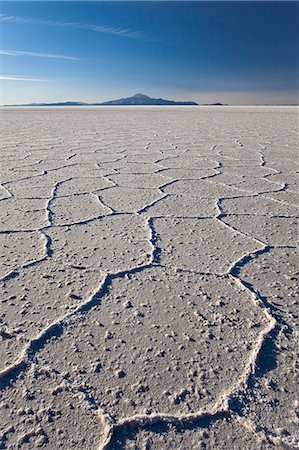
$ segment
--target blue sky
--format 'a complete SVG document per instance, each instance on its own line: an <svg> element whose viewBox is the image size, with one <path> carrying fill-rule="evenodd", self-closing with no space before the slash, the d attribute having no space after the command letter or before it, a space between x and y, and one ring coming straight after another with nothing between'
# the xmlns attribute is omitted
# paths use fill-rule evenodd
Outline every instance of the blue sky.
<svg viewBox="0 0 299 450"><path fill-rule="evenodd" d="M2 104L75 100L95 102L127 96L142 92L151 96L196 101L200 103L220 101L235 104L298 103L298 14L299 6L297 2L88 2L2 2L0 14L1 36L1 50Z"/></svg>

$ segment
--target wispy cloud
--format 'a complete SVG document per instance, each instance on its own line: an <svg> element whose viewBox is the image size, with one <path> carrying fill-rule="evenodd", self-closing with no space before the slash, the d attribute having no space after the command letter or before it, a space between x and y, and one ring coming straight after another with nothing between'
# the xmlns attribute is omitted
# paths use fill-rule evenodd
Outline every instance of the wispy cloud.
<svg viewBox="0 0 299 450"><path fill-rule="evenodd" d="M24 76L6 75L0 75L0 80L17 81L35 81L40 82L51 81L47 79L28 77Z"/></svg>
<svg viewBox="0 0 299 450"><path fill-rule="evenodd" d="M70 22L63 20L50 20L36 19L14 16L4 14L0 14L0 21L4 22L20 24L43 25L55 26L66 27L73 27L86 30L113 35L120 36L133 39L140 39L142 40L146 38L141 32L127 28L120 28L102 25L98 25L89 23L74 22Z"/></svg>
<svg viewBox="0 0 299 450"><path fill-rule="evenodd" d="M65 55L53 54L38 52L21 51L11 50L4 50L0 49L0 55L17 56L26 56L33 57L50 58L68 60L79 60L79 58L71 56Z"/></svg>

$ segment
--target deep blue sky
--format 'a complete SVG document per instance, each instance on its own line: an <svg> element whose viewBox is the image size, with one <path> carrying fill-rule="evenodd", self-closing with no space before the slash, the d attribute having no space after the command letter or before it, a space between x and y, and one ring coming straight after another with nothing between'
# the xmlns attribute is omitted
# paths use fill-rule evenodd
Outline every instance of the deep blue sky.
<svg viewBox="0 0 299 450"><path fill-rule="evenodd" d="M219 101L238 104L271 103L298 103L298 17L299 7L297 2L183 2L3 2L1 8L1 73L4 78L2 103L13 103L72 100L101 101L142 92L151 96L205 102Z"/></svg>

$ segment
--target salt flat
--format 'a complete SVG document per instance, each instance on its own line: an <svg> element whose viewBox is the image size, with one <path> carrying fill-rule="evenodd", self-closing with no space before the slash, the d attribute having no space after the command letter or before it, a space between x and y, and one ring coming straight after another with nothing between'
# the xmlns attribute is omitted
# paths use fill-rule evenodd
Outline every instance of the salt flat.
<svg viewBox="0 0 299 450"><path fill-rule="evenodd" d="M297 109L293 107L77 107L73 108L14 108L1 111L1 133L2 139L0 204L1 276L2 292L0 349L1 415L1 449L178 449L244 449L299 448L298 419L299 415L298 386L298 260L296 249L298 208L297 147Z"/></svg>

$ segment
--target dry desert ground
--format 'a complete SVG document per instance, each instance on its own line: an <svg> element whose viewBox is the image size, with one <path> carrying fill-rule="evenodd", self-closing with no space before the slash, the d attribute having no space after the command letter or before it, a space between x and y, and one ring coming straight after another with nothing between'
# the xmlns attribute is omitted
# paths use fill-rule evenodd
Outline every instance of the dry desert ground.
<svg viewBox="0 0 299 450"><path fill-rule="evenodd" d="M296 373L298 361L298 270L295 249L298 211L297 144L297 109L293 107L133 107L56 108L7 108L1 111L1 282L2 286L0 319L1 449L102 450L168 450L172 449L245 450L296 449L299 444L298 420L299 406Z"/></svg>

